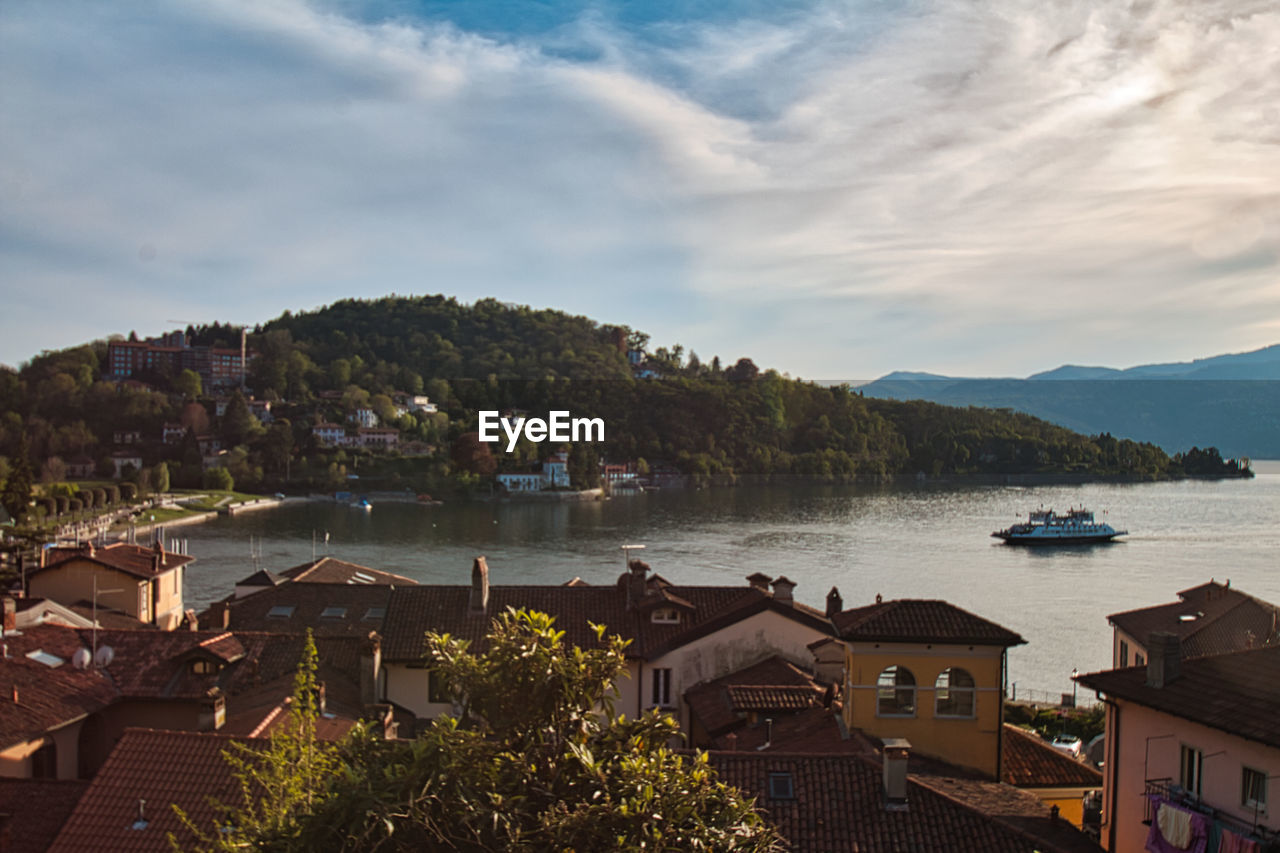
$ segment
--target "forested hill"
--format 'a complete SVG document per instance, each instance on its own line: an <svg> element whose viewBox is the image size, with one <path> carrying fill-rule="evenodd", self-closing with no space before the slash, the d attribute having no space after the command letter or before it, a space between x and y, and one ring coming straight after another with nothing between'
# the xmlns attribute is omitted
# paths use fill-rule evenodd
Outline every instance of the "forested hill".
<svg viewBox="0 0 1280 853"><path fill-rule="evenodd" d="M716 357L706 362L679 345L647 350L648 335L620 325L602 325L588 318L483 300L469 306L443 296L391 297L368 301L346 300L312 312L284 315L248 332L252 360L246 390L271 406L271 424L258 423L237 393L203 388L193 372L136 374L137 382L115 384L104 376L106 341L35 357L18 372L0 370L0 482L22 454L39 479L58 481L70 460L92 461L100 478L112 470L111 456L125 441L149 471L165 463L177 485L199 485L202 464L193 433L218 437L236 485L246 489L341 488L351 466L359 468L362 484L436 492L483 486L495 472L527 470L552 448L522 440L513 454L474 441L478 411L493 409L543 416L551 409L568 409L575 416L605 419L606 442L573 447L570 459L576 485L589 485L603 460L691 475L698 482L732 483L744 477L775 479L800 476L830 483L895 476L1035 473L1144 479L1191 474L1221 476L1241 473L1210 448L1169 456L1154 445L1081 434L1015 412L866 398L843 387L825 388L758 369L748 358L724 367ZM400 446L392 451L325 447L312 428L323 423L352 425L360 410L372 410L382 425L398 429ZM238 346L240 329L216 324L185 330L195 345ZM427 395L439 412L392 404L408 395ZM181 445L161 441L165 423L191 428Z"/></svg>
<svg viewBox="0 0 1280 853"><path fill-rule="evenodd" d="M254 340L255 348L271 357L293 346L316 364L327 368L336 362L358 359L367 364L413 372L425 379L489 378L508 379L572 378L579 379L621 379L630 377L625 354L629 330L619 326L603 326L590 319L547 309L541 310L484 299L469 306L443 296L401 297L393 296L371 301L344 300L312 312L284 315L264 325Z"/></svg>

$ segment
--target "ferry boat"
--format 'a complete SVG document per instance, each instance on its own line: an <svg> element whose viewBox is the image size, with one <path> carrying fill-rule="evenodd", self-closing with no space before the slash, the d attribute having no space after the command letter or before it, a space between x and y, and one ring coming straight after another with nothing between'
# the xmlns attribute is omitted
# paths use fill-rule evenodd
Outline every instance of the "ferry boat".
<svg viewBox="0 0 1280 853"><path fill-rule="evenodd" d="M1117 530L1105 522L1097 522L1092 512L1082 508L1073 508L1061 515L1043 507L1029 515L1029 522L1016 524L1004 530L993 532L992 536L1004 540L1007 544L1050 545L1084 544L1110 542L1116 537L1128 534L1126 530Z"/></svg>

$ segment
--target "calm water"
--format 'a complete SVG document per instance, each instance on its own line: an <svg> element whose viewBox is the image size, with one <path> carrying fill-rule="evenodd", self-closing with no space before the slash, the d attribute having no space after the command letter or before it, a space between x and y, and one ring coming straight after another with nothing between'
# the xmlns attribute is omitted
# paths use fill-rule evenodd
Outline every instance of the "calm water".
<svg viewBox="0 0 1280 853"><path fill-rule="evenodd" d="M235 581L254 571L250 537L262 567L280 571L311 559L313 531L322 555L325 530L330 534L328 554L430 583L467 584L473 556L486 554L494 583L561 583L577 576L592 584L613 583L622 568L620 544L646 544L645 560L675 584L736 584L757 570L794 579L798 599L821 609L830 586L839 586L846 607L870 603L876 595L944 599L1016 630L1030 642L1010 652L1011 677L1020 690L1070 691L1070 672L1106 668L1110 654L1109 613L1171 601L1177 591L1217 577L1263 599L1280 602L1280 462L1254 462L1257 478L1247 481L1028 487L787 487L661 492L586 504L462 504L434 507L382 503L368 513L333 504L297 502L268 511L170 531L187 539L196 562L188 572L188 597L196 607L227 594ZM1041 550L1009 547L988 536L1042 505L1062 510L1082 504L1131 535L1113 545Z"/></svg>

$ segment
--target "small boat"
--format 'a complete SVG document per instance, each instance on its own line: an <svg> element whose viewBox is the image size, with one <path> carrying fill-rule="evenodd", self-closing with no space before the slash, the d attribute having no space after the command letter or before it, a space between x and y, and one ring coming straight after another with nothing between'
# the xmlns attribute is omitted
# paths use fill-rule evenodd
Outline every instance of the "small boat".
<svg viewBox="0 0 1280 853"><path fill-rule="evenodd" d="M1028 522L1016 524L1004 530L993 532L991 536L1001 539L1008 544L1048 545L1088 544L1110 542L1116 537L1128 534L1126 530L1117 530L1105 522L1096 522L1093 513L1083 508L1071 509L1065 514L1060 515L1049 509L1042 508L1030 514Z"/></svg>
<svg viewBox="0 0 1280 853"><path fill-rule="evenodd" d="M352 507L364 511L370 511L373 507L366 497L362 497L351 504Z"/></svg>

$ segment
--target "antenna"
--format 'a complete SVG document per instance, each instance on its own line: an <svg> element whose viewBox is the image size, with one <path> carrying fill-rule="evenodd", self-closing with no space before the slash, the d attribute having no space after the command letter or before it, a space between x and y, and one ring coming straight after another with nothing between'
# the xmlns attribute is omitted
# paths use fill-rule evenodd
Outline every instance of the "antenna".
<svg viewBox="0 0 1280 853"><path fill-rule="evenodd" d="M643 550L647 547L643 544L632 544L630 545L622 545L620 547L624 555L624 570L630 571L631 560L630 551Z"/></svg>

